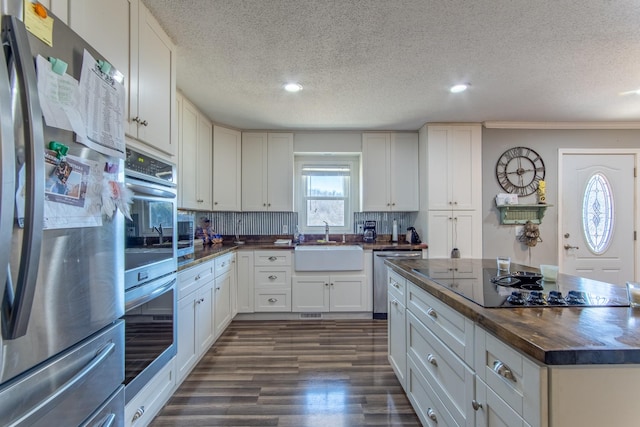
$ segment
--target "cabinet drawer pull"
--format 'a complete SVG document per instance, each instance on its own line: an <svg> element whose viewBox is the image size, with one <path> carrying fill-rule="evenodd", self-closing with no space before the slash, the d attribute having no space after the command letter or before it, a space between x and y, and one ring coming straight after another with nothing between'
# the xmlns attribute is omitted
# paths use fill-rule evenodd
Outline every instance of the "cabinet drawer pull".
<svg viewBox="0 0 640 427"><path fill-rule="evenodd" d="M270 298L269 297L268 302L273 303L277 302L278 300L275 298Z"/></svg>
<svg viewBox="0 0 640 427"><path fill-rule="evenodd" d="M226 266L226 262L222 262L220 266L221 267L225 267Z"/></svg>
<svg viewBox="0 0 640 427"><path fill-rule="evenodd" d="M433 308L429 308L427 311L427 315L435 319L437 319L438 315L436 311Z"/></svg>
<svg viewBox="0 0 640 427"><path fill-rule="evenodd" d="M132 418L131 422L135 421L144 415L145 411L145 407L144 406L140 406L136 411Z"/></svg>
<svg viewBox="0 0 640 427"><path fill-rule="evenodd" d="M432 354L428 354L427 359L427 361L431 364L436 367L438 366L438 363L434 355Z"/></svg>
<svg viewBox="0 0 640 427"><path fill-rule="evenodd" d="M390 303L397 307L398 305L398 301L396 300L394 300Z"/></svg>
<svg viewBox="0 0 640 427"><path fill-rule="evenodd" d="M200 279L201 277L199 273L195 278L196 281Z"/></svg>
<svg viewBox="0 0 640 427"><path fill-rule="evenodd" d="M392 281L392 286L396 288L397 289L398 289L401 287L397 284L399 283L393 282Z"/></svg>
<svg viewBox="0 0 640 427"><path fill-rule="evenodd" d="M272 262L276 261L277 259L278 258L274 256L270 256L269 258L268 256L268 260Z"/></svg>
<svg viewBox="0 0 640 427"><path fill-rule="evenodd" d="M472 401L472 406L475 411L479 411L478 410L483 408L483 405L475 400L474 398Z"/></svg>
<svg viewBox="0 0 640 427"><path fill-rule="evenodd" d="M505 378L514 382L516 382L516 379L512 371L509 367L499 360L495 360L493 364L493 370L499 375L504 377Z"/></svg>
<svg viewBox="0 0 640 427"><path fill-rule="evenodd" d="M428 417L436 423L437 423L437 417L435 413L432 408L428 408L427 413Z"/></svg>
<svg viewBox="0 0 640 427"><path fill-rule="evenodd" d="M269 276L268 277L269 280L274 280L278 278L276 275L271 275Z"/></svg>
<svg viewBox="0 0 640 427"><path fill-rule="evenodd" d="M330 285L327 283L323 284L327 287Z"/></svg>

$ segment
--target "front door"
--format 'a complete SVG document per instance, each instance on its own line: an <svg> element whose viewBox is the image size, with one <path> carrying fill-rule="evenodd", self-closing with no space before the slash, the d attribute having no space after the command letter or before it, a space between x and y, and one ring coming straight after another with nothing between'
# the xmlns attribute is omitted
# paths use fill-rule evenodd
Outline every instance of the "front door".
<svg viewBox="0 0 640 427"><path fill-rule="evenodd" d="M560 271L566 273L623 286L628 281L633 281L635 277L635 218L634 209L636 205L634 169L636 161L636 153L610 150L605 153L582 153L560 152L560 200L559 255Z"/></svg>

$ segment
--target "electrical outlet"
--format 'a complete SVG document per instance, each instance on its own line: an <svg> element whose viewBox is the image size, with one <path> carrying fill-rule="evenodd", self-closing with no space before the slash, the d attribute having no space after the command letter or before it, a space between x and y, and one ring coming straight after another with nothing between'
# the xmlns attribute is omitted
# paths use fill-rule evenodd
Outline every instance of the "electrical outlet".
<svg viewBox="0 0 640 427"><path fill-rule="evenodd" d="M284 224L282 226L282 234L288 234L289 230L288 229L288 225Z"/></svg>
<svg viewBox="0 0 640 427"><path fill-rule="evenodd" d="M523 225L519 225L515 227L515 233L516 237L518 237L522 235L524 231L524 227Z"/></svg>
<svg viewBox="0 0 640 427"><path fill-rule="evenodd" d="M357 224L357 234L363 234L363 224Z"/></svg>

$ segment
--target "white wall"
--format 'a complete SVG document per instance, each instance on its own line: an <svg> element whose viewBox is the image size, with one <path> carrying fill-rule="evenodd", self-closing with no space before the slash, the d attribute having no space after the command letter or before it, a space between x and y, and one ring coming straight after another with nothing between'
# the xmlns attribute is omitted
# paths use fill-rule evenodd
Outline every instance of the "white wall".
<svg viewBox="0 0 640 427"><path fill-rule="evenodd" d="M488 259L500 255L510 255L515 262L536 266L542 263L558 264L557 246L558 224L557 196L558 192L558 149L566 148L640 148L640 130L524 130L502 129L483 129L482 154L482 163L483 185L482 189L483 207L483 256ZM532 248L529 255L529 248L516 240L515 227L511 225L500 225L498 212L494 200L496 194L503 191L499 185L495 176L496 161L502 153L508 149L517 146L522 146L532 148L541 155L545 164L546 172L545 180L547 184L547 203L554 206L547 209L540 228L542 241ZM535 195L520 200L524 203L535 203Z"/></svg>

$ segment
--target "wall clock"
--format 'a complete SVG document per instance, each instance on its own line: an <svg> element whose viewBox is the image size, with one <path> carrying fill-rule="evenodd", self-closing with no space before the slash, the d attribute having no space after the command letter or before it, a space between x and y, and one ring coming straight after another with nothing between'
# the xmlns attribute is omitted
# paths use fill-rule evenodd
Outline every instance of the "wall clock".
<svg viewBox="0 0 640 427"><path fill-rule="evenodd" d="M539 154L530 148L522 147L514 147L504 152L499 158L496 165L496 176L500 185L506 192L518 194L520 196L527 196L536 192L539 181L544 179L545 175L545 168L544 163Z"/></svg>

